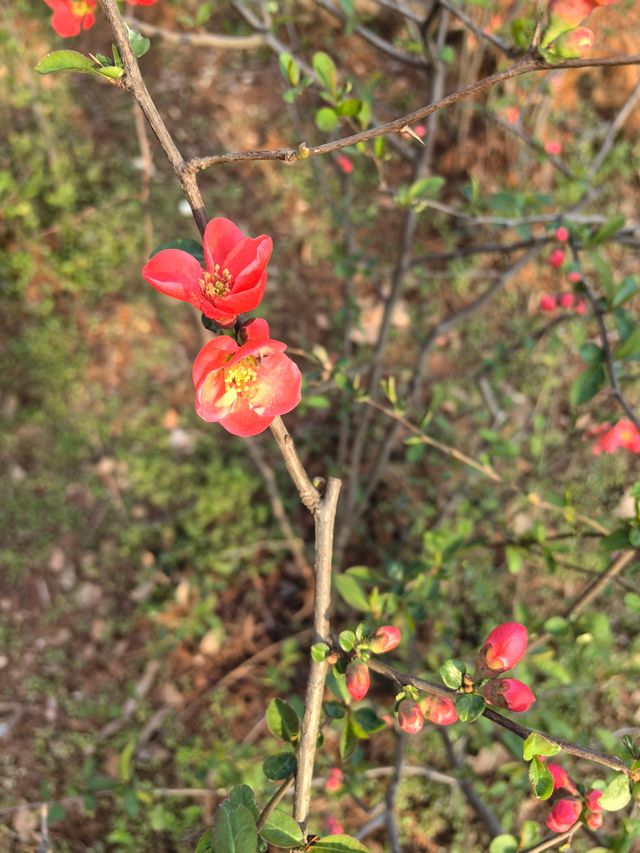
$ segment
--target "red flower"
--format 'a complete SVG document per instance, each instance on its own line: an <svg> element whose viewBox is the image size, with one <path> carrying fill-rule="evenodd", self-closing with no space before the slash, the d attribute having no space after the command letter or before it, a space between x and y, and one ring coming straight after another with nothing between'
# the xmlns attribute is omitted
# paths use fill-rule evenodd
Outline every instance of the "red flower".
<svg viewBox="0 0 640 853"><path fill-rule="evenodd" d="M527 629L522 624L515 622L507 622L499 625L488 636L478 655L477 666L488 674L495 674L504 672L514 667L525 654L528 642Z"/></svg>
<svg viewBox="0 0 640 853"><path fill-rule="evenodd" d="M588 827L594 830L599 828L603 823L602 809L599 804L599 800L602 795L601 791L592 788L585 796L586 814L583 816Z"/></svg>
<svg viewBox="0 0 640 853"><path fill-rule="evenodd" d="M622 418L610 429L605 432L598 440L593 449L594 456L603 453L612 454L621 447L628 450L633 453L640 453L640 433L634 423L626 418Z"/></svg>
<svg viewBox="0 0 640 853"><path fill-rule="evenodd" d="M390 651L398 646L401 640L401 635L400 631L397 627L384 625L378 628L369 640L369 649L376 654L381 654Z"/></svg>
<svg viewBox="0 0 640 853"><path fill-rule="evenodd" d="M368 692L370 685L370 677L368 668L362 661L354 660L349 663L346 672L346 686L349 693L357 702L365 697Z"/></svg>
<svg viewBox="0 0 640 853"><path fill-rule="evenodd" d="M154 288L167 295L192 304L209 318L226 327L232 326L238 314L255 309L262 299L267 279L266 268L272 253L272 239L264 234L254 239L245 237L235 224L224 218L214 218L207 224L203 240L206 269L189 253L176 249L166 249L153 256L142 270L142 275Z"/></svg>
<svg viewBox="0 0 640 853"><path fill-rule="evenodd" d="M543 294L540 299L539 306L539 310L546 313L552 313L556 310L557 306L557 300L556 296L548 294Z"/></svg>
<svg viewBox="0 0 640 853"><path fill-rule="evenodd" d="M555 805L547 817L546 822L548 828L554 832L561 833L566 831L574 825L580 816L581 810L581 805L579 801L574 799L561 799Z"/></svg>
<svg viewBox="0 0 640 853"><path fill-rule="evenodd" d="M576 270L569 272L567 277L569 282L574 283L579 283L582 279L582 274Z"/></svg>
<svg viewBox="0 0 640 853"><path fill-rule="evenodd" d="M421 708L426 718L431 722L440 725L449 725L456 722L458 718L457 712L454 704L452 700L445 697L428 696L421 701Z"/></svg>
<svg viewBox="0 0 640 853"><path fill-rule="evenodd" d="M566 772L560 765L553 763L548 763L547 768L550 772L553 778L554 790L562 789L563 788L576 795L577 790L571 781Z"/></svg>
<svg viewBox="0 0 640 853"><path fill-rule="evenodd" d="M581 316L585 314L587 309L587 305L585 299L580 299L577 303L575 307L575 313Z"/></svg>
<svg viewBox="0 0 640 853"><path fill-rule="evenodd" d="M344 174L350 174L354 171L354 166L351 160L347 155L341 154L336 157L336 161L339 167Z"/></svg>
<svg viewBox="0 0 640 853"><path fill-rule="evenodd" d="M559 242L566 243L569 239L569 232L567 228L563 226L559 226L556 230L554 234L555 239Z"/></svg>
<svg viewBox="0 0 640 853"><path fill-rule="evenodd" d="M286 347L284 343L270 339L268 326L265 320L252 320L244 328L246 342L241 347L229 336L220 336L213 339L202 348L195 360L192 373L196 392L196 413L208 422L219 422L226 430L235 435L246 436L255 435L265 430L276 416L291 411L300 401L301 374L296 364L283 354Z"/></svg>
<svg viewBox="0 0 640 853"><path fill-rule="evenodd" d="M43 0L53 11L51 25L55 32L63 38L73 37L79 35L81 31L90 29L95 23L94 11L96 4L96 0Z"/></svg>
<svg viewBox="0 0 640 853"><path fill-rule="evenodd" d="M400 703L397 710L398 716L398 722L401 729L407 733L412 734L416 734L423 728L424 722L424 717L419 703L410 699L403 699Z"/></svg>
<svg viewBox="0 0 640 853"><path fill-rule="evenodd" d="M575 298L574 294L570 293L564 293L559 297L558 302L561 307L567 309L574 308Z"/></svg>
<svg viewBox="0 0 640 853"><path fill-rule="evenodd" d="M329 792L335 792L341 789L343 778L343 771L338 767L332 767L325 783L325 790Z"/></svg>
<svg viewBox="0 0 640 853"><path fill-rule="evenodd" d="M482 688L483 696L489 704L516 712L524 712L528 710L535 700L535 696L527 685L517 679L508 678L504 679L491 680Z"/></svg>
<svg viewBox="0 0 640 853"><path fill-rule="evenodd" d="M549 141L543 144L544 150L548 155L553 156L559 156L562 152L562 146L560 142L554 141Z"/></svg>
<svg viewBox="0 0 640 853"><path fill-rule="evenodd" d="M344 834L344 829L342 825L334 818L330 816L326 819L325 824L326 830L329 835L340 835Z"/></svg>
<svg viewBox="0 0 640 853"><path fill-rule="evenodd" d="M558 248L552 251L549 256L549 262L553 268L559 268L564 263L565 255L564 250Z"/></svg>

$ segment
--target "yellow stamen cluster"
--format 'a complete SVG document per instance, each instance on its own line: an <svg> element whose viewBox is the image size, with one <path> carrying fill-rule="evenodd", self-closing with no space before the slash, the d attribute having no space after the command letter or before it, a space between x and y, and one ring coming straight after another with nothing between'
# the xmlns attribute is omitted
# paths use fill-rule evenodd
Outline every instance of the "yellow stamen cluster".
<svg viewBox="0 0 640 853"><path fill-rule="evenodd" d="M93 10L89 4L83 0L70 0L70 10L73 15L79 17L83 17L86 15L91 14Z"/></svg>
<svg viewBox="0 0 640 853"><path fill-rule="evenodd" d="M209 298L221 297L225 296L231 291L233 284L233 277L227 268L221 270L219 264L215 264L213 273L209 272L204 272L202 277L198 282L203 294Z"/></svg>
<svg viewBox="0 0 640 853"><path fill-rule="evenodd" d="M246 398L253 396L257 379L257 372L256 368L258 363L256 357L250 356L242 360L232 367L224 371L224 380L226 392L233 390L240 396Z"/></svg>

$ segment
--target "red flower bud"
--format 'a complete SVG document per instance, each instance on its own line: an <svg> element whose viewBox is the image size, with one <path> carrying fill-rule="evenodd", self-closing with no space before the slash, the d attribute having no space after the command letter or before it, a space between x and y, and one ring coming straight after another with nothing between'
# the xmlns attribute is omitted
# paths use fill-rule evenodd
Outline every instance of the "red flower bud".
<svg viewBox="0 0 640 853"><path fill-rule="evenodd" d="M559 242L566 243L569 239L569 232L567 228L563 226L559 226L556 230L554 235L556 240Z"/></svg>
<svg viewBox="0 0 640 853"><path fill-rule="evenodd" d="M593 830L600 828L603 822L603 816L601 812L588 812L585 818L585 821L588 827Z"/></svg>
<svg viewBox="0 0 640 853"><path fill-rule="evenodd" d="M353 163L348 156L341 154L336 157L336 161L339 167L344 174L351 174L354 169Z"/></svg>
<svg viewBox="0 0 640 853"><path fill-rule="evenodd" d="M546 824L551 831L559 833L565 832L575 824L579 817L581 812L581 805L579 801L574 799L561 799L556 803L547 817Z"/></svg>
<svg viewBox="0 0 640 853"><path fill-rule="evenodd" d="M549 256L549 262L552 267L557 268L561 267L564 262L565 256L564 250L560 249L554 249Z"/></svg>
<svg viewBox="0 0 640 853"><path fill-rule="evenodd" d="M424 722L424 717L419 703L410 699L405 699L400 702L397 710L398 716L398 721L401 729L410 734L416 734L423 728Z"/></svg>
<svg viewBox="0 0 640 853"><path fill-rule="evenodd" d="M483 696L489 704L516 712L523 712L528 710L535 700L535 696L527 685L517 679L507 678L489 681L483 688Z"/></svg>
<svg viewBox="0 0 640 853"><path fill-rule="evenodd" d="M370 687L370 677L368 667L362 661L355 660L349 663L346 672L346 683L347 689L352 698L358 701L365 697Z"/></svg>
<svg viewBox="0 0 640 853"><path fill-rule="evenodd" d="M342 788L343 773L341 769L337 767L332 767L329 773L325 785L325 790L328 792L336 792Z"/></svg>
<svg viewBox="0 0 640 853"><path fill-rule="evenodd" d="M562 308L569 309L573 307L575 302L575 298L574 294L570 293L563 293L559 298L558 303Z"/></svg>
<svg viewBox="0 0 640 853"><path fill-rule="evenodd" d="M555 311L557 307L557 298L553 295L547 294L543 294L540 299L539 306L539 310L546 313L551 313Z"/></svg>
<svg viewBox="0 0 640 853"><path fill-rule="evenodd" d="M449 725L456 722L458 718L457 712L454 704L451 699L444 697L428 696L421 701L421 708L426 718L431 722L440 725Z"/></svg>
<svg viewBox="0 0 640 853"><path fill-rule="evenodd" d="M342 835L345 831L343 827L336 819L332 817L327 817L325 824L326 830L329 835Z"/></svg>
<svg viewBox="0 0 640 853"><path fill-rule="evenodd" d="M397 627L385 625L379 627L368 641L370 650L377 654L385 653L395 648L399 645L401 638L400 630Z"/></svg>
<svg viewBox="0 0 640 853"><path fill-rule="evenodd" d="M585 796L586 805L589 810L593 812L601 812L603 808L599 805L599 801L602 796L602 791L595 789L591 789Z"/></svg>
<svg viewBox="0 0 640 853"><path fill-rule="evenodd" d="M571 781L566 772L560 765L553 763L548 763L547 767L553 778L554 790L562 789L563 788L574 794L578 791Z"/></svg>
<svg viewBox="0 0 640 853"><path fill-rule="evenodd" d="M546 154L553 156L559 156L562 152L562 143L555 141L549 141L545 142L543 147Z"/></svg>
<svg viewBox="0 0 640 853"><path fill-rule="evenodd" d="M580 316L585 314L587 309L587 305L585 300L581 298L578 302L575 307L575 313Z"/></svg>
<svg viewBox="0 0 640 853"><path fill-rule="evenodd" d="M569 282L573 283L577 283L582 280L582 276L580 272L575 270L568 273L567 278Z"/></svg>
<svg viewBox="0 0 640 853"><path fill-rule="evenodd" d="M507 622L496 627L488 636L477 657L477 665L480 670L490 674L496 674L504 672L514 667L524 655L528 644L528 638L527 629L522 624L515 622Z"/></svg>

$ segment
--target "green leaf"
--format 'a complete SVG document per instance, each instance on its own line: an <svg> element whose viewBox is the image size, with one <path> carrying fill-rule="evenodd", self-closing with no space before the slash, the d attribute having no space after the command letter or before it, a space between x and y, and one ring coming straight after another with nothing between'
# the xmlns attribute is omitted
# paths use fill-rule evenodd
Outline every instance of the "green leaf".
<svg viewBox="0 0 640 853"><path fill-rule="evenodd" d="M585 343L579 349L580 356L588 365L595 365L600 363L603 361L604 355L601 347L594 343Z"/></svg>
<svg viewBox="0 0 640 853"><path fill-rule="evenodd" d="M590 400L601 390L605 383L606 379L604 368L600 363L589 367L579 375L572 383L569 393L569 401L574 406L582 405Z"/></svg>
<svg viewBox="0 0 640 853"><path fill-rule="evenodd" d="M167 249L177 249L185 252L191 255L202 264L204 264L204 255L202 245L194 240L186 238L176 238L176 239L166 242L156 247L151 253L149 257L151 259L161 251Z"/></svg>
<svg viewBox="0 0 640 853"><path fill-rule="evenodd" d="M371 735L385 728L385 723L376 714L371 708L356 708L351 715L351 724L354 734L361 739L366 739Z"/></svg>
<svg viewBox="0 0 640 853"><path fill-rule="evenodd" d="M512 574L515 575L519 574L523 566L524 562L523 556L525 552L521 549L510 545L506 547L506 559L508 571Z"/></svg>
<svg viewBox="0 0 640 853"><path fill-rule="evenodd" d="M343 835L332 835L323 837L314 842L310 850L313 853L368 853L368 849L359 841L351 836Z"/></svg>
<svg viewBox="0 0 640 853"><path fill-rule="evenodd" d="M536 755L531 762L529 768L529 778L534 795L539 799L545 800L549 798L553 792L554 788L553 778L550 772L544 763Z"/></svg>
<svg viewBox="0 0 640 853"><path fill-rule="evenodd" d="M637 326L631 333L616 349L613 354L615 359L624 359L636 357L640 352L640 326Z"/></svg>
<svg viewBox="0 0 640 853"><path fill-rule="evenodd" d="M323 642L319 642L311 645L311 656L313 661L318 663L324 661L331 651L329 645Z"/></svg>
<svg viewBox="0 0 640 853"><path fill-rule="evenodd" d="M341 703L330 700L324 702L323 706L325 714L332 719L340 719L344 718L346 711L345 707Z"/></svg>
<svg viewBox="0 0 640 853"><path fill-rule="evenodd" d="M213 853L255 853L258 840L258 837L255 820L250 810L242 804L227 799L221 803L215 815L212 833L212 847Z"/></svg>
<svg viewBox="0 0 640 853"><path fill-rule="evenodd" d="M131 779L131 762L135 749L136 744L135 740L130 740L119 755L118 764L118 777L121 782L129 782Z"/></svg>
<svg viewBox="0 0 640 853"><path fill-rule="evenodd" d="M106 77L110 79L120 79L125 73L123 68L118 66L108 66L96 69L98 74L102 76Z"/></svg>
<svg viewBox="0 0 640 853"><path fill-rule="evenodd" d="M274 736L288 743L295 743L299 737L300 729L300 724L298 716L295 710L285 701L276 697L269 704L266 714L266 719L268 727Z"/></svg>
<svg viewBox="0 0 640 853"><path fill-rule="evenodd" d="M323 107L316 112L315 119L315 123L320 130L326 133L333 131L338 125L338 117L335 111L329 107Z"/></svg>
<svg viewBox="0 0 640 853"><path fill-rule="evenodd" d="M139 58L146 54L150 48L151 44L150 40L128 26L125 21L125 25L130 46L136 58Z"/></svg>
<svg viewBox="0 0 640 853"><path fill-rule="evenodd" d="M624 226L626 220L624 216L619 214L612 217L598 229L598 231L588 240L588 245L596 246L604 242L619 232Z"/></svg>
<svg viewBox="0 0 640 853"><path fill-rule="evenodd" d="M294 773L296 769L296 759L293 752L283 752L267 757L263 763L263 772L266 777L273 781L279 781L287 778Z"/></svg>
<svg viewBox="0 0 640 853"><path fill-rule="evenodd" d="M346 603L351 607L359 611L370 612L370 607L368 597L363 587L353 575L347 574L341 574L334 577L334 583L339 594Z"/></svg>
<svg viewBox="0 0 640 853"><path fill-rule="evenodd" d="M288 849L302 846L304 842L303 833L296 821L286 812L280 809L275 809L269 816L260 832L261 837L270 844L276 847Z"/></svg>
<svg viewBox="0 0 640 853"><path fill-rule="evenodd" d="M568 630L569 624L568 620L561 616L557 615L551 617L545 621L544 626L543 625L545 631L553 635L562 635Z"/></svg>
<svg viewBox="0 0 640 853"><path fill-rule="evenodd" d="M351 715L348 715L343 722L340 733L339 754L343 760L349 757L354 751L357 745L358 737L354 730L351 720Z"/></svg>
<svg viewBox="0 0 640 853"><path fill-rule="evenodd" d="M354 632L350 630L345 630L339 633L338 640L339 644L342 650L346 652L350 652L354 647L356 643L356 636Z"/></svg>
<svg viewBox="0 0 640 853"><path fill-rule="evenodd" d="M617 308L638 292L639 288L637 280L634 276L628 276L625 277L620 285L616 288L612 303L612 308Z"/></svg>
<svg viewBox="0 0 640 853"><path fill-rule="evenodd" d="M439 176L430 176L414 182L409 188L408 193L410 199L423 198L434 198L438 196L441 189L446 182L445 179Z"/></svg>
<svg viewBox="0 0 640 853"><path fill-rule="evenodd" d="M450 688L455 690L462 686L464 676L466 671L466 667L461 661L454 659L449 659L442 664L439 669L440 676L445 685Z"/></svg>
<svg viewBox="0 0 640 853"><path fill-rule="evenodd" d="M529 761L538 756L545 756L550 757L559 753L562 749L558 745L550 741L540 733L532 732L525 740L523 746L523 756L524 760Z"/></svg>
<svg viewBox="0 0 640 853"><path fill-rule="evenodd" d="M99 73L99 69L94 62L84 55L76 51L70 50L60 50L48 54L39 61L35 67L36 71L41 74L45 74L59 72L76 71L86 73Z"/></svg>
<svg viewBox="0 0 640 853"><path fill-rule="evenodd" d="M463 722L471 722L478 718L483 712L485 708L485 701L479 694L463 694L456 699L455 704L459 719Z"/></svg>
<svg viewBox="0 0 640 853"><path fill-rule="evenodd" d="M362 103L359 99L353 98L349 98L336 105L336 110L340 116L350 117L354 118L358 116L362 107Z"/></svg>
<svg viewBox="0 0 640 853"><path fill-rule="evenodd" d="M629 592L625 594L623 601L626 607L632 610L640 612L640 595L633 592Z"/></svg>
<svg viewBox="0 0 640 853"><path fill-rule="evenodd" d="M599 807L607 811L616 811L625 807L631 799L631 792L628 778L625 774L621 773L615 776L612 781L608 784L598 802Z"/></svg>
<svg viewBox="0 0 640 853"><path fill-rule="evenodd" d="M335 65L332 59L325 52L319 51L314 54L312 64L318 78L323 88L334 97L336 95L337 87L337 74Z"/></svg>
<svg viewBox="0 0 640 853"><path fill-rule="evenodd" d="M198 841L195 849L195 853L212 853L213 849L212 844L212 830L208 829L201 835Z"/></svg>
<svg viewBox="0 0 640 853"><path fill-rule="evenodd" d="M516 838L509 834L502 834L493 838L489 846L489 853L515 853L518 849L518 842Z"/></svg>
<svg viewBox="0 0 640 853"><path fill-rule="evenodd" d="M300 69L298 64L292 55L286 52L281 52L279 55L279 64L282 73L292 87L294 87L298 85L300 78Z"/></svg>
<svg viewBox="0 0 640 853"><path fill-rule="evenodd" d="M255 800L255 794L251 787L245 784L241 784L234 787L231 792L228 799L232 802L243 805L249 809L257 822L260 813Z"/></svg>

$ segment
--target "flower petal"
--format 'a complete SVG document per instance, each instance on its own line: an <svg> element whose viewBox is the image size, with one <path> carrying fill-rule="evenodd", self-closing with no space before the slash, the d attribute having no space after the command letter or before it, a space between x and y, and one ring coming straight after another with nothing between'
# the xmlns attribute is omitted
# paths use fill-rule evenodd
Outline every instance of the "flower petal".
<svg viewBox="0 0 640 853"><path fill-rule="evenodd" d="M224 269L224 261L236 244L243 240L244 236L238 227L232 222L225 218L214 218L207 223L203 239L203 247L207 269L213 273L216 262Z"/></svg>
<svg viewBox="0 0 640 853"><path fill-rule="evenodd" d="M263 297L267 279L266 272L262 276L252 288L239 292L235 289L226 296L222 298L214 300L215 304L237 314L253 310L259 305Z"/></svg>
<svg viewBox="0 0 640 853"><path fill-rule="evenodd" d="M255 238L245 238L235 246L226 258L221 266L228 269L234 279L233 292L250 289L260 280L271 257L273 246L271 238L265 235Z"/></svg>
<svg viewBox="0 0 640 853"><path fill-rule="evenodd" d="M82 22L80 17L72 15L68 9L61 9L55 10L51 20L51 26L57 34L64 38L73 37L79 35L81 31L81 26Z"/></svg>
<svg viewBox="0 0 640 853"><path fill-rule="evenodd" d="M203 271L198 261L189 253L176 249L164 249L151 258L142 270L142 276L157 290L167 295L180 300L190 302L198 308L203 300L202 292L198 284L198 280L202 277Z"/></svg>
<svg viewBox="0 0 640 853"><path fill-rule="evenodd" d="M219 370L223 366L228 363L229 355L237 351L238 347L235 341L230 336L222 335L213 339L206 344L204 346L197 355L192 368L192 376L194 384L197 388L203 382L205 378L210 372Z"/></svg>
<svg viewBox="0 0 640 853"><path fill-rule="evenodd" d="M269 427L275 416L265 417L258 415L255 411L248 408L245 401L238 400L238 402L231 413L220 421L221 425L229 432L234 435L241 436L251 436L259 434Z"/></svg>
<svg viewBox="0 0 640 853"><path fill-rule="evenodd" d="M301 372L295 363L283 353L274 353L265 359L259 369L259 385L251 401L255 411L262 416L271 417L287 413L297 406L301 398Z"/></svg>

